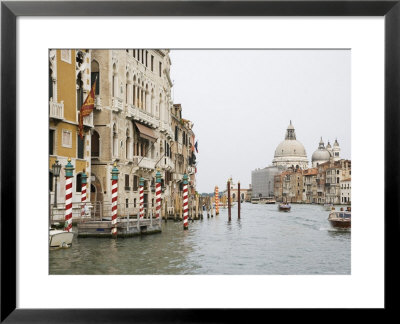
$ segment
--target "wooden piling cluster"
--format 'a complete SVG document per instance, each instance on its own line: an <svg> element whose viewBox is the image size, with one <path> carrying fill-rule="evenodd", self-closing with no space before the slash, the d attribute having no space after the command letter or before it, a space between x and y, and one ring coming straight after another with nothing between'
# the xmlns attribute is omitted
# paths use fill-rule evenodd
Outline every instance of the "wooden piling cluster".
<svg viewBox="0 0 400 324"><path fill-rule="evenodd" d="M181 195L175 194L169 201L163 200L163 209L162 216L165 221L170 220L179 221L183 221L183 199ZM193 220L191 221L202 219L203 215L203 211L202 207L204 203L204 198L197 195L189 195L188 200L188 204L189 220Z"/></svg>

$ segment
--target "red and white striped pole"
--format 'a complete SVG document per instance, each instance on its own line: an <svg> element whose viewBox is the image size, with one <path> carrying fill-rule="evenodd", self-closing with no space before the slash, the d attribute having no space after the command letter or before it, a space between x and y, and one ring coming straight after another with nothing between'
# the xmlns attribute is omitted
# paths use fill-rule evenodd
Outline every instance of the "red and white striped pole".
<svg viewBox="0 0 400 324"><path fill-rule="evenodd" d="M71 158L68 158L68 162L66 166L65 167L66 185L65 208L65 221L64 230L70 232L72 229L72 184L73 172L74 168L72 164L71 163Z"/></svg>
<svg viewBox="0 0 400 324"><path fill-rule="evenodd" d="M161 209L161 174L158 169L156 175L156 215L155 219L159 221Z"/></svg>
<svg viewBox="0 0 400 324"><path fill-rule="evenodd" d="M81 177L81 218L87 216L85 215L86 207L86 200L87 196L86 192L87 182L87 176L85 172L86 171L83 171Z"/></svg>
<svg viewBox="0 0 400 324"><path fill-rule="evenodd" d="M117 235L117 210L118 190L118 177L119 171L116 166L116 162L115 161L114 166L114 167L111 171L111 175L112 175L111 179L112 183L112 212L111 231L111 235L114 237L118 236Z"/></svg>
<svg viewBox="0 0 400 324"><path fill-rule="evenodd" d="M142 219L143 219L144 215L144 178L142 177L140 178L139 187L139 191L140 195L139 200L140 204L139 205L139 218Z"/></svg>
<svg viewBox="0 0 400 324"><path fill-rule="evenodd" d="M217 185L215 188L215 209L216 215L219 215L219 189Z"/></svg>
<svg viewBox="0 0 400 324"><path fill-rule="evenodd" d="M183 226L184 230L187 230L188 228L188 175L185 173L183 177Z"/></svg>

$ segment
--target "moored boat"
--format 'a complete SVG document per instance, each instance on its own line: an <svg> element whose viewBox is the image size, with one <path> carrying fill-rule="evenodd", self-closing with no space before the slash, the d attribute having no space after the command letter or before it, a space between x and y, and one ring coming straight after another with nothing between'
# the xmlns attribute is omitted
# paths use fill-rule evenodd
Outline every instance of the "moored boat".
<svg viewBox="0 0 400 324"><path fill-rule="evenodd" d="M50 229L49 234L49 247L52 248L67 248L71 246L72 246L72 242L74 234L74 232L70 232L62 230L52 229Z"/></svg>
<svg viewBox="0 0 400 324"><path fill-rule="evenodd" d="M265 199L265 204L275 204L276 202L276 201L273 197L269 197Z"/></svg>
<svg viewBox="0 0 400 324"><path fill-rule="evenodd" d="M351 211L349 210L345 211L341 210L342 211L333 211L329 214L328 219L328 220L333 227L340 228L351 228Z"/></svg>
<svg viewBox="0 0 400 324"><path fill-rule="evenodd" d="M282 211L286 211L286 212L290 211L291 207L292 206L288 203L280 203L278 207L279 210Z"/></svg>

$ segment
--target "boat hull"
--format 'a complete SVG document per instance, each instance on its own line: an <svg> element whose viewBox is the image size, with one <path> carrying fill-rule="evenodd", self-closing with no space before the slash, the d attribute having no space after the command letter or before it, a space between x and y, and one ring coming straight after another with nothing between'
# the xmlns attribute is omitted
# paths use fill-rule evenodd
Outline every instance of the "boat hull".
<svg viewBox="0 0 400 324"><path fill-rule="evenodd" d="M329 221L331 225L332 226L336 228L351 228L351 221L349 220L329 220Z"/></svg>
<svg viewBox="0 0 400 324"><path fill-rule="evenodd" d="M54 248L67 248L71 246L72 246L72 242L74 234L74 232L60 231L50 231L49 242L49 247Z"/></svg>
<svg viewBox="0 0 400 324"><path fill-rule="evenodd" d="M279 208L279 211L289 212L291 208L291 206L279 205L278 210Z"/></svg>

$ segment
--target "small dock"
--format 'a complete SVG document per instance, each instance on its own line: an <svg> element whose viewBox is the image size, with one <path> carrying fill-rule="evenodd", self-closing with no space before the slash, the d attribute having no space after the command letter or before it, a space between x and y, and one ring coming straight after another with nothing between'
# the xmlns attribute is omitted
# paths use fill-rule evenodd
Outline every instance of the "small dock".
<svg viewBox="0 0 400 324"><path fill-rule="evenodd" d="M134 219L128 219L118 219L117 226L117 237L130 237L149 234L161 233L161 219L157 220L153 220L152 218ZM111 220L98 220L96 221L85 221L78 223L78 237L112 237L111 232Z"/></svg>

